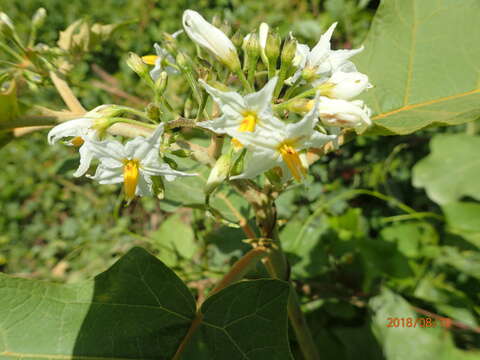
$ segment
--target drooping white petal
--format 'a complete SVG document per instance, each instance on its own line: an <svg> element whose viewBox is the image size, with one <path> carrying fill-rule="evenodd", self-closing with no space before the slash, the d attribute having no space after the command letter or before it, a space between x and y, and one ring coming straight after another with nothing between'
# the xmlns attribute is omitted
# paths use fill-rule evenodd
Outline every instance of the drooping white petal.
<svg viewBox="0 0 480 360"><path fill-rule="evenodd" d="M343 65L349 59L355 55L363 51L364 49L364 45L359 48L350 50L344 49L337 50L331 51L329 58L329 60L330 66L332 71L334 71Z"/></svg>
<svg viewBox="0 0 480 360"><path fill-rule="evenodd" d="M79 166L75 172L73 174L74 177L79 177L83 175L87 172L89 168L94 155L91 151L89 147L89 142L85 142L79 149L80 161Z"/></svg>
<svg viewBox="0 0 480 360"><path fill-rule="evenodd" d="M314 105L310 111L299 121L296 123L287 124L285 130L285 136L288 138L300 138L304 139L308 138L310 134L312 134L313 129L316 124L318 120L318 98L314 101Z"/></svg>
<svg viewBox="0 0 480 360"><path fill-rule="evenodd" d="M48 136L48 143L53 144L59 140L66 137L84 136L95 131L91 128L93 124L93 118L82 118L71 120L64 122L54 127L49 131Z"/></svg>
<svg viewBox="0 0 480 360"><path fill-rule="evenodd" d="M155 82L159 78L161 73L164 71L171 75L175 75L179 73L177 69L171 66L166 66L164 70L162 63L165 58L171 63L175 65L175 60L171 54L166 50L161 47L155 42L154 46L157 56L154 67L150 72L151 77Z"/></svg>
<svg viewBox="0 0 480 360"><path fill-rule="evenodd" d="M149 176L141 172L140 172L136 189L136 195L141 196L149 196L153 195L152 186L152 181Z"/></svg>
<svg viewBox="0 0 480 360"><path fill-rule="evenodd" d="M142 164L141 171L149 176L163 176L168 181L173 181L176 177L180 177L197 176L197 174L187 173L180 171L175 170L171 168L168 164L164 163L158 163L160 162L154 163L153 162L148 164Z"/></svg>
<svg viewBox="0 0 480 360"><path fill-rule="evenodd" d="M163 124L160 124L151 135L146 138L139 136L133 139L128 141L124 146L124 152L127 158L132 159L144 159L150 151L158 152L160 144L160 139L163 134L164 128Z"/></svg>
<svg viewBox="0 0 480 360"><path fill-rule="evenodd" d="M186 10L183 15L183 25L186 32L189 37L200 46L205 48L211 52L224 63L228 63L232 61L232 57L238 60L237 52L235 47L228 37L219 29L208 22L198 13L192 10Z"/></svg>

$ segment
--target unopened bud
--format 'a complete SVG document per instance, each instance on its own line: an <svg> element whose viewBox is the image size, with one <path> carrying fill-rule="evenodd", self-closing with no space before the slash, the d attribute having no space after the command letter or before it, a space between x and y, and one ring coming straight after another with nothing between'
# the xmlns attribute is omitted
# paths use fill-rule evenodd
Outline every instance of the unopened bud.
<svg viewBox="0 0 480 360"><path fill-rule="evenodd" d="M8 15L3 12L0 12L0 26L5 26L9 28L9 29L13 31L14 30L14 26L12 21Z"/></svg>
<svg viewBox="0 0 480 360"><path fill-rule="evenodd" d="M231 39L234 45L239 48L240 47L242 46L244 39L240 30L238 30L232 37Z"/></svg>
<svg viewBox="0 0 480 360"><path fill-rule="evenodd" d="M248 37L244 42L244 49L248 57L255 58L257 58L260 54L260 47L258 37L256 33L250 33Z"/></svg>
<svg viewBox="0 0 480 360"><path fill-rule="evenodd" d="M219 186L223 182L226 180L229 173L231 166L232 154L230 151L220 156L212 169L209 176L204 190L207 195L211 194L215 188Z"/></svg>
<svg viewBox="0 0 480 360"><path fill-rule="evenodd" d="M265 54L268 59L269 63L276 63L278 57L280 53L280 46L281 40L278 34L274 32L269 32L268 36L267 37L265 50Z"/></svg>
<svg viewBox="0 0 480 360"><path fill-rule="evenodd" d="M140 57L136 54L132 52L130 52L128 58L126 62L129 67L142 78L148 77L149 79L149 69L148 67Z"/></svg>
<svg viewBox="0 0 480 360"><path fill-rule="evenodd" d="M281 59L282 63L288 64L292 63L296 53L297 42L294 38L290 38L284 43L281 55Z"/></svg>
<svg viewBox="0 0 480 360"><path fill-rule="evenodd" d="M176 60L176 62L181 69L185 71L186 70L191 70L191 61L188 56L184 53L180 51L177 55Z"/></svg>
<svg viewBox="0 0 480 360"><path fill-rule="evenodd" d="M163 71L164 72L161 72L159 76L155 82L155 90L157 94L163 94L168 84L168 76L167 72Z"/></svg>
<svg viewBox="0 0 480 360"><path fill-rule="evenodd" d="M155 121L159 121L160 117L160 110L158 106L152 103L151 103L146 107L145 111L148 117L149 118Z"/></svg>
<svg viewBox="0 0 480 360"><path fill-rule="evenodd" d="M42 27L45 21L47 14L46 10L43 8L39 8L35 13L32 18L32 26L37 29Z"/></svg>
<svg viewBox="0 0 480 360"><path fill-rule="evenodd" d="M298 99L288 104L286 108L288 111L296 113L304 113L308 112L313 108L315 101L310 99Z"/></svg>

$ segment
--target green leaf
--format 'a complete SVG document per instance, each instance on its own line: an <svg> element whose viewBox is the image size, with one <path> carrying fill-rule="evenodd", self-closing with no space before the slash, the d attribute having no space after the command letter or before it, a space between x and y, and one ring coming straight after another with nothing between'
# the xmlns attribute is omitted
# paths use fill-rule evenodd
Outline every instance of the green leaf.
<svg viewBox="0 0 480 360"><path fill-rule="evenodd" d="M463 196L470 196L476 199L480 200L480 183L478 179L480 176L480 158L474 155L478 153L480 149L480 136L471 136L463 134L443 134L434 136L430 145L431 149L431 153L415 165L413 169L413 185L416 187L424 187L428 195L431 199L439 204L444 204L458 200Z"/></svg>
<svg viewBox="0 0 480 360"><path fill-rule="evenodd" d="M185 284L168 268L152 255L140 248L134 248L109 269L92 280L72 285L64 285L17 278L0 274L0 359L27 358L31 360L50 359L171 359L176 352L191 325L196 313L195 301ZM200 308L204 316L194 341L189 343L189 347L214 355L208 358L255 359L291 359L287 331L287 315L286 308L289 292L288 284L279 280L264 280L237 282L208 298ZM191 359L198 359L195 354Z"/></svg>
<svg viewBox="0 0 480 360"><path fill-rule="evenodd" d="M440 264L446 264L451 266L462 272L480 280L480 252L476 251L461 251L454 247L444 246L442 249L442 253L437 262Z"/></svg>
<svg viewBox="0 0 480 360"><path fill-rule="evenodd" d="M480 116L480 82L478 61L480 54L478 43L480 36L480 2L476 0L383 0L380 5L365 43L365 51L354 60L360 71L366 73L374 86L365 96L368 105L372 107L374 114L373 120L377 130L383 133L408 134L433 124L437 125L441 124L452 125L474 120Z"/></svg>
<svg viewBox="0 0 480 360"><path fill-rule="evenodd" d="M479 248L480 248L480 204L472 202L455 202L444 205L442 208L445 214L450 232L461 236Z"/></svg>
<svg viewBox="0 0 480 360"><path fill-rule="evenodd" d="M182 359L228 359L233 360L252 359L287 360L292 359L288 344L286 307L289 293L289 285L285 282L274 280L263 279L254 281L245 281L232 285L207 299L201 307L201 311L204 315L202 323L196 334L195 338L187 349Z"/></svg>
<svg viewBox="0 0 480 360"><path fill-rule="evenodd" d="M191 259L198 249L198 245L195 241L195 235L189 223L182 218L182 215L177 213L171 216L161 224L159 228L149 236L153 239L153 244L159 251L159 257L166 265L171 267L178 264L179 257L182 258ZM176 234L173 237L172 234Z"/></svg>
<svg viewBox="0 0 480 360"><path fill-rule="evenodd" d="M461 360L474 359L478 359L480 353L476 352L468 352L457 349L450 335L445 329L440 326L426 328L417 326L413 327L402 326L396 327L387 327L390 318L406 319L410 318L414 320L416 316L409 303L400 296L383 287L381 294L370 300L369 307L373 311L372 326L374 333L378 340L382 345L385 356L388 360L406 359L413 360L444 360L457 359Z"/></svg>
<svg viewBox="0 0 480 360"><path fill-rule="evenodd" d="M0 357L37 359L56 358L68 359L86 357L109 359L170 359L189 327L195 312L195 302L188 289L176 275L153 256L140 248L134 248L109 269L92 280L73 285L65 285L15 278L0 274Z"/></svg>

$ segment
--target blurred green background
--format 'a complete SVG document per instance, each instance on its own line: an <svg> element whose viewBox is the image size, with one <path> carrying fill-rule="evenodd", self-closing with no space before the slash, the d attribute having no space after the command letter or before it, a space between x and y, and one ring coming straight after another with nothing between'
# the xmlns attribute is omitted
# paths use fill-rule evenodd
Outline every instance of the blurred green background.
<svg viewBox="0 0 480 360"><path fill-rule="evenodd" d="M371 320L367 304L383 284L402 295L417 309L454 318L460 325L451 330L457 346L464 349L480 348L480 252L480 226L477 215L478 203L468 199L475 209L467 212L462 205L447 212L430 199L424 190L412 186L412 168L430 154L429 143L435 137L477 132L474 125L463 126L432 129L405 136L359 138L312 166L309 184L295 186L281 196L277 203L283 243L292 263L292 268L310 324L326 359L357 359L360 351L368 359L382 359L380 346L369 328ZM241 231L216 224L199 210L179 208L174 204L143 198L123 207L120 186L100 186L84 178L73 178L71 174L78 158L74 150L60 146L48 147L45 132L38 132L14 142L0 150L0 271L19 276L68 282L89 278L102 271L134 245L141 245L155 253L197 292L210 287L246 249ZM122 0L82 1L40 0L3 1L0 8L14 20L21 34L27 34L31 16L40 5L48 11L47 24L38 32L41 43L54 44L58 38L58 33L78 18L87 17L96 23L135 22L118 29L111 40L101 45L73 70L70 80L73 88L87 109L106 103L124 103L142 108L147 90L124 64L129 50L142 55L152 52L153 43L160 41L162 31L173 32L181 28L181 13L188 8L199 10L208 19L215 15L247 33L264 20L284 35L291 31L302 41L313 45L324 30L334 21L340 21L333 41L336 48L358 47L365 38L379 1L358 0L290 1L285 0L247 1L234 0L186 1ZM132 101L98 86L105 71L112 84L137 97ZM53 91L43 90L34 97L59 110L63 106ZM440 332L435 332L435 341L441 342Z"/></svg>

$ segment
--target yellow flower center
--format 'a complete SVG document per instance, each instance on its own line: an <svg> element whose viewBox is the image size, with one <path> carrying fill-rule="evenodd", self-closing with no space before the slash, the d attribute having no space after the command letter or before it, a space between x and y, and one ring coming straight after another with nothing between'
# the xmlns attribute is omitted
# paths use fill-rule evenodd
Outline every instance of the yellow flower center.
<svg viewBox="0 0 480 360"><path fill-rule="evenodd" d="M242 114L243 118L237 130L241 132L254 132L257 124L258 124L259 120L256 112L251 110L245 110ZM232 143L235 149L238 150L243 147L243 146L240 141L236 140L238 139L233 138Z"/></svg>
<svg viewBox="0 0 480 360"><path fill-rule="evenodd" d="M131 201L135 196L136 188L138 183L139 173L139 160L135 159L129 160L125 159L123 162L124 164L123 168L124 184L124 191L125 197L127 201Z"/></svg>
<svg viewBox="0 0 480 360"><path fill-rule="evenodd" d="M78 136L75 137L70 140L71 144L75 147L81 147L79 146L83 145L84 141L82 137Z"/></svg>
<svg viewBox="0 0 480 360"><path fill-rule="evenodd" d="M147 56L142 56L141 58L144 63L150 65L155 65L155 63L158 57L157 55L145 55Z"/></svg>
<svg viewBox="0 0 480 360"><path fill-rule="evenodd" d="M303 177L307 175L307 170L302 163L298 152L294 148L293 144L287 142L283 142L278 148L283 160L287 165L292 175L297 181L301 181Z"/></svg>
<svg viewBox="0 0 480 360"><path fill-rule="evenodd" d="M247 110L242 113L243 118L241 123L238 129L238 131L243 132L254 132L257 124L259 121L258 117L256 112L249 110Z"/></svg>

